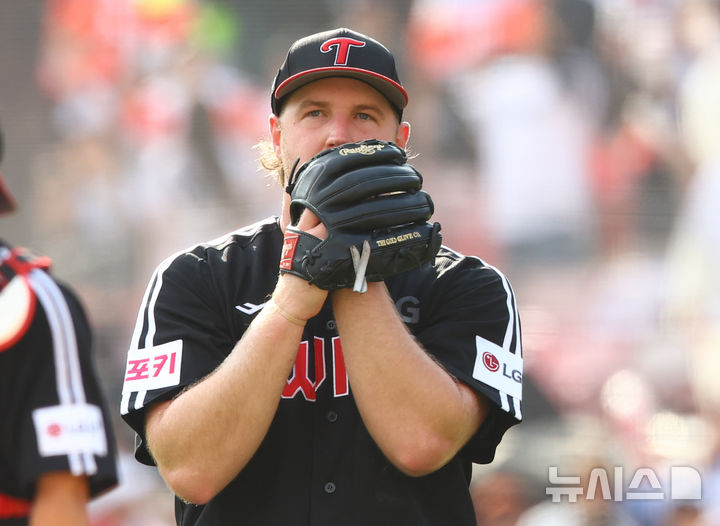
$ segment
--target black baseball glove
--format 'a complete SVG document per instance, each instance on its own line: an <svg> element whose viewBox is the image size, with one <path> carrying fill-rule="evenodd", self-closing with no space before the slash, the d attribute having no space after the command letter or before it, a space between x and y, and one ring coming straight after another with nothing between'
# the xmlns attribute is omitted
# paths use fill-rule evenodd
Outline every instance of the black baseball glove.
<svg viewBox="0 0 720 526"><path fill-rule="evenodd" d="M291 223L286 232L280 266L281 271L296 275L325 290L351 288L364 293L366 281L382 281L386 278L412 269L434 258L441 244L440 225L427 223L435 209L430 196L422 190L422 176L408 163L405 151L393 143L376 140L347 144L321 152L292 174L286 191L291 195L290 213ZM326 227L327 238L322 240L295 227L305 207L314 212Z"/></svg>

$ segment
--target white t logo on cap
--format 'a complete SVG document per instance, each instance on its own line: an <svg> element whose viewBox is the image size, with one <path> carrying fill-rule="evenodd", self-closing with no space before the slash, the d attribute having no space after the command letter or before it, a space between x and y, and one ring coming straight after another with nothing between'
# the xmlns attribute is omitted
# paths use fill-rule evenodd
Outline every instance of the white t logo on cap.
<svg viewBox="0 0 720 526"><path fill-rule="evenodd" d="M326 41L320 46L320 50L324 53L327 53L331 51L333 47L336 47L336 55L334 63L336 65L346 66L348 61L349 51L350 47L363 47L367 44L365 42L345 37L338 37Z"/></svg>

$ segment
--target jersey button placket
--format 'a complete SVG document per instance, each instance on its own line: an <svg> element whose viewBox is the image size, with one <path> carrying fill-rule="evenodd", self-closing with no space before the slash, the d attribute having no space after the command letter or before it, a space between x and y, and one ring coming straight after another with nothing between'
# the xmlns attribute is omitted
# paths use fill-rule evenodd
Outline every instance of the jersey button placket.
<svg viewBox="0 0 720 526"><path fill-rule="evenodd" d="M332 410L331 410L327 412L326 417L327 421L330 423L334 423L338 420L339 416L337 412Z"/></svg>
<svg viewBox="0 0 720 526"><path fill-rule="evenodd" d="M336 489L336 487L335 483L331 482L326 482L323 489L324 489L325 493L330 494L331 494L335 493Z"/></svg>

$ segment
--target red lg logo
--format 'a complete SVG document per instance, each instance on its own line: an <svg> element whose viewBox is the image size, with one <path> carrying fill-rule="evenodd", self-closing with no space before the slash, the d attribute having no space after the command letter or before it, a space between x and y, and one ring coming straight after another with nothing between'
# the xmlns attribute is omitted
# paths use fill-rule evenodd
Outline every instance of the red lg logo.
<svg viewBox="0 0 720 526"><path fill-rule="evenodd" d="M59 437L62 433L62 426L56 423L51 423L47 428L47 432L50 436L55 437Z"/></svg>
<svg viewBox="0 0 720 526"><path fill-rule="evenodd" d="M483 363L487 369L491 371L491 372L495 372L499 370L500 365L498 360L493 354L489 352L485 352L482 357Z"/></svg>

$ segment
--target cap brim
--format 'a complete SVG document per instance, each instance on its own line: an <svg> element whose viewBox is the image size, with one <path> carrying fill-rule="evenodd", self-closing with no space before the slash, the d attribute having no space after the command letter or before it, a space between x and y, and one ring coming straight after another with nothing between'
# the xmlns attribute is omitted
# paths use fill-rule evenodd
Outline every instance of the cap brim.
<svg viewBox="0 0 720 526"><path fill-rule="evenodd" d="M14 211L16 208L15 201L4 182L0 174L0 214L2 214Z"/></svg>
<svg viewBox="0 0 720 526"><path fill-rule="evenodd" d="M309 83L323 78L334 77L345 77L354 78L368 83L386 97L395 108L399 110L404 109L408 102L408 95L405 89L398 83L387 77L368 70L344 67L340 68L324 67L304 71L288 78L277 87L275 93L275 99L278 100Z"/></svg>

